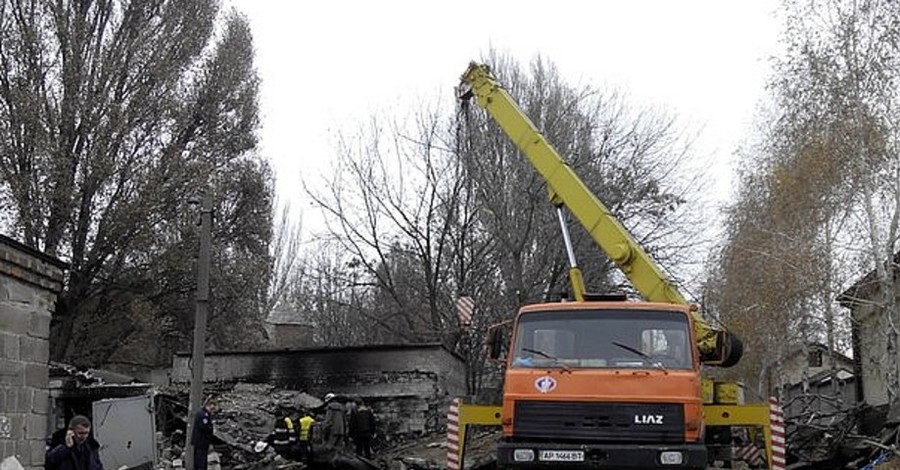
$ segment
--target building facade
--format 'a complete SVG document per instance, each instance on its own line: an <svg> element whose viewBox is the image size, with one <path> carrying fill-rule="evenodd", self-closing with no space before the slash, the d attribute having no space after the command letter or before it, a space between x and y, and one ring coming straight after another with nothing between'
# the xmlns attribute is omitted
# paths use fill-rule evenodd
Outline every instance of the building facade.
<svg viewBox="0 0 900 470"><path fill-rule="evenodd" d="M892 278L890 293L883 291L874 271L865 276L839 296L840 304L851 310L851 318L856 394L862 402L875 407L888 405L890 400L888 389L888 374L898 372L889 370L889 364L900 365L900 344L891 346L889 339L890 332L900 324L900 296L900 253L896 253L888 267ZM893 301L895 312L890 312L888 299Z"/></svg>

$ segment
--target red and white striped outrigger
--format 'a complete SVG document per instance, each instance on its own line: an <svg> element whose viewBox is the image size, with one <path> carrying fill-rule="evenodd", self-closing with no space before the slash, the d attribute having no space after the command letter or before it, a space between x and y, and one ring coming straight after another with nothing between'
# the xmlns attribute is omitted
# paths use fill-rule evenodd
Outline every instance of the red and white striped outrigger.
<svg viewBox="0 0 900 470"><path fill-rule="evenodd" d="M768 444L768 454L771 470L784 470L786 465L785 432L784 413L777 398L771 397L769 401L770 417L770 436Z"/></svg>

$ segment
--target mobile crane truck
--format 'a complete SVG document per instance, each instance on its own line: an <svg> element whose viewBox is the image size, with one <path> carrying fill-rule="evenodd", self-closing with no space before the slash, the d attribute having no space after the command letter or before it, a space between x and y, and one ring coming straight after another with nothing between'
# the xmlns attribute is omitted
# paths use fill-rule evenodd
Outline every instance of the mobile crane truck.
<svg viewBox="0 0 900 470"><path fill-rule="evenodd" d="M769 409L767 405L742 405L734 388L701 378L701 365L727 367L737 364L744 350L739 339L723 329L712 326L682 294L665 273L590 190L549 143L487 67L473 62L462 77L457 96L464 104L474 98L508 136L548 184L551 201L556 207L569 262L569 275L575 301L541 303L522 307L515 318L505 360L503 407L463 404L459 406L460 439L464 444L466 424L501 424L502 436L496 455L500 468L649 468L706 469L716 443L731 450L730 431L724 440L709 439L711 429L729 430L731 426L761 426L768 440ZM605 253L626 276L644 301L628 301L624 296L587 294L568 231L564 207L576 218ZM492 357L498 358L507 340L496 327L490 331L488 342Z"/></svg>

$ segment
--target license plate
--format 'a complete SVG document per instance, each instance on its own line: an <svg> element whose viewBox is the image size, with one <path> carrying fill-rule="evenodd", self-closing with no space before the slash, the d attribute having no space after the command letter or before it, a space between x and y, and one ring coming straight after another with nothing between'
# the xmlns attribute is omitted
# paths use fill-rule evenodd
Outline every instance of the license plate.
<svg viewBox="0 0 900 470"><path fill-rule="evenodd" d="M539 456L539 460L544 461L569 462L579 462L584 461L584 452L580 450L567 451L559 450L541 450Z"/></svg>

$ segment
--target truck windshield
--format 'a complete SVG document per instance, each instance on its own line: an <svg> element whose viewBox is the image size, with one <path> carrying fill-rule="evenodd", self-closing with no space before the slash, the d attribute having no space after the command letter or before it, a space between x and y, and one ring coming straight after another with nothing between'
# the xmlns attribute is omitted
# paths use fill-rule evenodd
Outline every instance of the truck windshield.
<svg viewBox="0 0 900 470"><path fill-rule="evenodd" d="M688 319L684 313L675 311L603 309L524 312L519 318L513 349L512 368L636 368L691 369L693 361Z"/></svg>

